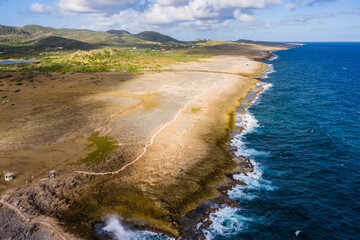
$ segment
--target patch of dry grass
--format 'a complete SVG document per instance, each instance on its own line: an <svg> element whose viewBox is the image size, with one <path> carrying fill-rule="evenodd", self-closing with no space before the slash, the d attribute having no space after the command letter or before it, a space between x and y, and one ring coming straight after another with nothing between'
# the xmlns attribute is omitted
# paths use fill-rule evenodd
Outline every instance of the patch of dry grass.
<svg viewBox="0 0 360 240"><path fill-rule="evenodd" d="M191 110L192 113L197 113L202 111L203 110L199 107L200 108L194 108L194 106Z"/></svg>

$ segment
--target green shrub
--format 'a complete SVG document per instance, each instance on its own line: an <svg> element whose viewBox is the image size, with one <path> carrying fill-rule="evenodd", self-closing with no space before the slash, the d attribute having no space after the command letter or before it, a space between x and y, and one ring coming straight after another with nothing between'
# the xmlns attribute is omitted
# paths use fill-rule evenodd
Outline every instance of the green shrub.
<svg viewBox="0 0 360 240"><path fill-rule="evenodd" d="M88 154L89 155L85 158L80 160L78 163L85 163L87 166L91 164L97 164L105 160L109 157L111 152L117 147L117 143L116 141L106 137L101 137L93 136L88 139L92 142L91 146L96 145L96 150Z"/></svg>
<svg viewBox="0 0 360 240"><path fill-rule="evenodd" d="M7 75L0 76L0 79L12 77L12 75L10 74L5 74Z"/></svg>

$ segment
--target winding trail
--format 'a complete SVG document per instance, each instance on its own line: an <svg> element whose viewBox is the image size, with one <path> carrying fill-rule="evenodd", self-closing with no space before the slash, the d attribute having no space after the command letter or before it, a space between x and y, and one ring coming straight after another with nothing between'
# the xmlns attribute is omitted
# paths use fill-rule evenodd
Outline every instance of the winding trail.
<svg viewBox="0 0 360 240"><path fill-rule="evenodd" d="M195 101L209 90L216 87L215 82L211 87L207 88L198 95L185 104L175 115L174 119L162 126L151 138L148 144L144 146L142 153L131 162L125 165L119 169L115 171L111 172L95 172L79 171L75 171L75 173L90 175L112 175L117 174L138 161L144 156L150 146L152 146L155 140L156 136L160 133L166 128L177 120L181 114L189 105ZM56 235L59 239L63 240L67 240L72 239L63 234L61 229L58 229L58 227L50 222L45 216L39 216L34 218L28 217L17 207L4 200L10 194L3 194L2 198L0 199L0 203L12 210L24 221L30 223L34 223L41 224L47 227L49 231Z"/></svg>
<svg viewBox="0 0 360 240"><path fill-rule="evenodd" d="M20 209L15 206L14 206L6 201L5 202L5 198L9 195L7 194L3 194L2 198L0 199L0 203L12 210L23 220L26 222L30 223L41 224L47 227L49 231L50 231L58 237L63 240L67 240L71 239L63 234L61 229L60 231L56 225L55 226L48 221L46 217L42 216L31 218L27 217Z"/></svg>
<svg viewBox="0 0 360 240"><path fill-rule="evenodd" d="M131 162L125 165L119 169L115 171L109 172L97 172L79 171L75 171L75 173L83 174L88 175L112 175L117 174L138 161L139 160L144 156L150 146L153 145L155 139L157 135L170 125L175 122L183 111L192 103L207 92L209 90L213 88L215 88L216 84L214 82L213 86L210 87L206 89L194 98L192 99L188 102L178 111L173 120L169 122L164 125L151 137L150 142L146 145L144 146L143 151L140 155Z"/></svg>

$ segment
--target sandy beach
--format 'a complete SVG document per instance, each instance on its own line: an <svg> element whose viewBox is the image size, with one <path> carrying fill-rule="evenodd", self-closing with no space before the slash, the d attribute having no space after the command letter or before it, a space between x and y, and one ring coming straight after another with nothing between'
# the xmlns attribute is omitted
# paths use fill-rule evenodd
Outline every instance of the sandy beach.
<svg viewBox="0 0 360 240"><path fill-rule="evenodd" d="M61 82L65 86L72 86L72 105L74 109L61 107L46 115L29 116L34 112L23 113L22 117L31 119L27 124L16 128L10 126L15 123L8 122L2 126L4 135L1 137L0 168L17 173L18 177L11 183L4 201L20 209L29 219L33 217L53 217L63 224L64 230L80 238L90 239L94 237L92 227L108 214L117 214L123 217L125 224L134 228L149 229L176 237L181 236L184 225L180 221L188 212L196 208L206 199L213 199L220 196L221 192L215 187L226 180L226 173L238 166L226 146L234 124L234 112L249 91L254 88L259 81L249 76L259 76L266 68L265 64L253 60L248 56L218 55L192 62L166 66L158 73L148 73L137 76L124 76L117 73L94 74L109 82L94 89L81 80L88 79L90 75L76 74ZM117 147L106 161L88 166L75 164L95 148L86 141L90 135L110 138L116 141ZM39 181L47 172L55 168L59 174L58 178ZM58 87L58 91L52 97L54 102L71 93ZM14 191L17 186L31 176L36 176L36 180ZM0 215L10 214L4 203L0 209ZM257 46L255 51L261 51L278 50ZM36 223L40 230L47 234L41 223ZM8 230L9 236L15 236L16 231ZM42 88L45 92L49 86L44 84ZM26 221L18 224L26 226ZM45 159L54 159L45 163ZM37 143L32 140L40 138Z"/></svg>

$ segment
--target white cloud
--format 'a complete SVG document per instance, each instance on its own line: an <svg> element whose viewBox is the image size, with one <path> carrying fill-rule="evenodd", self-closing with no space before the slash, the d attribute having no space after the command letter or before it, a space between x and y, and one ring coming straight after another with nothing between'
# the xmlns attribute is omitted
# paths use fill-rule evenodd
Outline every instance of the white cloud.
<svg viewBox="0 0 360 240"><path fill-rule="evenodd" d="M254 21L254 18L251 16L247 14L239 12L241 11L239 10L235 10L234 13L234 17L240 22L250 22Z"/></svg>
<svg viewBox="0 0 360 240"><path fill-rule="evenodd" d="M48 5L44 5L40 3L32 3L30 6L30 10L35 13L45 14L46 13L50 13L54 10L53 9L52 7Z"/></svg>
<svg viewBox="0 0 360 240"><path fill-rule="evenodd" d="M209 0L208 2L213 6L215 10L218 10L228 8L259 8L257 9L268 7L268 6L277 4L281 3L281 0L259 0L255 1L251 0L221 0L223 1L215 0ZM197 1L204 2L206 1L198 0Z"/></svg>
<svg viewBox="0 0 360 240"><path fill-rule="evenodd" d="M157 0L156 3L160 5L167 6L174 6L187 5L189 2L189 0Z"/></svg>
<svg viewBox="0 0 360 240"><path fill-rule="evenodd" d="M80 15L85 16L86 23L91 23L87 27L98 30L103 30L106 28L121 28L131 30L138 30L162 28L181 29L191 28L195 30L216 29L222 29L232 23L241 24L253 24L256 20L253 15L257 9L267 8L282 2L280 0L182 0L56 0L54 7L51 12L49 6L45 6L39 3L35 3L30 6L31 11L38 13L45 13L50 11L52 15L57 16L67 16Z"/></svg>
<svg viewBox="0 0 360 240"><path fill-rule="evenodd" d="M134 0L60 0L57 4L60 9L64 11L76 12L81 13L90 13L94 12L111 11L126 9L126 8L130 7L138 1Z"/></svg>
<svg viewBox="0 0 360 240"><path fill-rule="evenodd" d="M159 5L154 5L153 7L143 13L143 18L147 23L154 24L168 24L176 22L189 21L195 20L194 14L188 6L183 6L176 8L177 7L167 6L163 7Z"/></svg>
<svg viewBox="0 0 360 240"><path fill-rule="evenodd" d="M284 7L285 9L290 11L294 10L299 7L303 7L307 5L306 1L304 0L291 0L291 2L284 5Z"/></svg>
<svg viewBox="0 0 360 240"><path fill-rule="evenodd" d="M292 3L288 3L284 5L284 7L285 9L290 11L295 9L297 6L296 4Z"/></svg>
<svg viewBox="0 0 360 240"><path fill-rule="evenodd" d="M215 10L218 10L226 8L262 8L266 7L270 5L277 4L281 3L281 0L255 0L257 1L251 0L156 0L156 3L160 5L170 6L189 5L192 3L198 6L207 7L211 7Z"/></svg>
<svg viewBox="0 0 360 240"><path fill-rule="evenodd" d="M256 1L248 0L224 0L220 1L216 0L193 0L189 1L179 0L157 0L157 3L150 6L150 8L144 11L145 18L147 23L156 24L156 23L163 24L179 23L186 21L203 21L212 20L216 22L223 22L230 19L236 19L243 22L253 21L255 19L247 13L240 13L242 9L249 9L264 8L282 2L279 0L260 0ZM181 4L178 6L175 4Z"/></svg>

